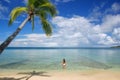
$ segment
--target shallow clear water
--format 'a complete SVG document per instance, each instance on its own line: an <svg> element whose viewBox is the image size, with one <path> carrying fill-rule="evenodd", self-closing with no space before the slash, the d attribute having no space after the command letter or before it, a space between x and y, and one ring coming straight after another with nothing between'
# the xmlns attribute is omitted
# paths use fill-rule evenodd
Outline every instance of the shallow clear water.
<svg viewBox="0 0 120 80"><path fill-rule="evenodd" d="M75 70L92 69L120 69L120 49L6 49L0 56L0 70L61 70L62 68L61 63L63 58L65 58L67 63L67 70Z"/></svg>

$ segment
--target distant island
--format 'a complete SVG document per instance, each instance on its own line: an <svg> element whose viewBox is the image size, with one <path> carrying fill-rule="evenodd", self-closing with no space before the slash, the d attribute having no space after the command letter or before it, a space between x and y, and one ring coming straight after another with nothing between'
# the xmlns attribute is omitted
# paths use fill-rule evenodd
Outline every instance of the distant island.
<svg viewBox="0 0 120 80"><path fill-rule="evenodd" d="M112 46L114 47L110 47L113 48L120 48L120 46Z"/></svg>

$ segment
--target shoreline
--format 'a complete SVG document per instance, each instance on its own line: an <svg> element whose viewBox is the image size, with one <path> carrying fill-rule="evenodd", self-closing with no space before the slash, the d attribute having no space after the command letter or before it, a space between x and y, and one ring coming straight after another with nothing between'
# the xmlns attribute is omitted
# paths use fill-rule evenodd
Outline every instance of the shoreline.
<svg viewBox="0 0 120 80"><path fill-rule="evenodd" d="M27 71L22 70L17 72L12 72L12 69L11 72L1 73L0 74L0 80L20 80L18 79L23 80L27 80L25 79L32 80L119 80L120 78L120 71L115 70L117 71L109 70L105 70L99 69L101 70L95 69L97 70L93 69L95 70L90 69L92 70L74 70L76 71L72 70L73 71L67 70L60 70L62 71L56 70L42 71L38 70L34 71L31 70Z"/></svg>

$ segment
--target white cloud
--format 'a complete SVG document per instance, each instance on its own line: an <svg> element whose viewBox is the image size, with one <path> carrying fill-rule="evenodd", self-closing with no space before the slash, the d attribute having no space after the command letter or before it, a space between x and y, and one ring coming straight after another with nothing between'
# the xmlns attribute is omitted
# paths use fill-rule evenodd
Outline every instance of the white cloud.
<svg viewBox="0 0 120 80"><path fill-rule="evenodd" d="M4 6L1 4L0 5L0 19L6 19L4 13L6 13L8 11L8 7Z"/></svg>
<svg viewBox="0 0 120 80"><path fill-rule="evenodd" d="M23 0L23 2L25 5L28 1L29 0Z"/></svg>
<svg viewBox="0 0 120 80"><path fill-rule="evenodd" d="M62 17L63 16L59 16L55 17L52 21L52 22L55 26L56 24L56 28L55 28L57 32L55 32L54 31L53 36L49 37L47 37L43 34L30 34L22 35L22 38L15 39L15 40L11 45L12 47L14 43L14 46L21 46L19 45L26 46L55 46L53 47L58 46L65 46L70 47L70 46L74 47L74 46L78 47L83 46L92 46L96 45L100 46L98 45L108 46L113 45L118 43L118 38L117 34L119 34L119 30L120 30L119 28L114 29L113 34L116 35L116 38L111 35L111 36L104 32L103 26L99 24L96 25L90 22L87 18L79 16L74 16L70 18ZM107 20L102 23L102 24L110 22L109 21L109 19L105 19ZM113 24L112 26L107 25L104 27L109 27L107 26L114 28L113 26L117 24ZM113 17L111 18L115 17L114 21L118 21L116 20L115 19L117 19L116 16L111 16Z"/></svg>
<svg viewBox="0 0 120 80"><path fill-rule="evenodd" d="M116 14L120 12L120 3L114 2L110 7L105 9L105 5L109 5L106 3L104 3L99 6L98 5L94 7L89 15L89 19L94 22L94 21L97 22L101 22L101 21L105 16L106 18L106 15Z"/></svg>
<svg viewBox="0 0 120 80"><path fill-rule="evenodd" d="M0 11L3 12L7 11L9 9L7 7L2 5L1 3L0 5Z"/></svg>
<svg viewBox="0 0 120 80"><path fill-rule="evenodd" d="M103 32L112 32L115 27L120 27L120 14L116 15L109 15L105 16L104 20L103 18L103 24L102 22L101 28Z"/></svg>
<svg viewBox="0 0 120 80"><path fill-rule="evenodd" d="M67 36L71 36L71 39L72 37L71 42L72 40L73 38L73 42L75 40L77 40L77 44L80 46L87 45L103 45L105 46L110 45L118 43L114 41L113 37L107 34L108 33L110 32L108 31L113 31L114 28L120 26L120 22L119 22L120 20L119 15L114 16L110 15L112 16L108 15L110 16L107 15L101 24L96 24L95 26L95 24L90 22L87 18L79 16L74 16L71 18L64 18L59 16L54 19L53 22L54 23L59 27L59 33L65 36L65 34L67 38ZM76 34L78 34L79 32L79 35L75 37L73 36ZM113 20L112 22L109 20ZM67 42L69 40L68 38Z"/></svg>
<svg viewBox="0 0 120 80"><path fill-rule="evenodd" d="M92 10L92 11L90 15L89 16L92 22L93 21L99 21L102 15L102 13L100 11L101 7L97 6Z"/></svg>
<svg viewBox="0 0 120 80"><path fill-rule="evenodd" d="M120 41L120 28L115 28L113 32L114 37L115 35Z"/></svg>
<svg viewBox="0 0 120 80"><path fill-rule="evenodd" d="M112 36L115 41L119 43L117 44L120 45L120 28L115 28L113 31Z"/></svg>
<svg viewBox="0 0 120 80"><path fill-rule="evenodd" d="M120 4L118 3L113 3L112 8L112 10L116 12L120 11Z"/></svg>
<svg viewBox="0 0 120 80"><path fill-rule="evenodd" d="M98 35L101 39L98 41L98 44L106 45L111 46L109 45L115 44L114 40L109 36L105 34L101 34L100 36Z"/></svg>
<svg viewBox="0 0 120 80"><path fill-rule="evenodd" d="M54 0L55 2L55 4L63 3L67 3L75 0Z"/></svg>
<svg viewBox="0 0 120 80"><path fill-rule="evenodd" d="M10 0L4 0L5 2L10 3Z"/></svg>
<svg viewBox="0 0 120 80"><path fill-rule="evenodd" d="M21 36L25 38L16 39L9 45L12 46L27 46L31 47L34 46L34 47L38 46L38 47L42 46L42 47L46 46L50 47L48 46L58 46L58 45L56 42L52 42L52 40L50 40L56 36L52 36L51 38L47 37L43 34L25 34L27 35L23 35Z"/></svg>

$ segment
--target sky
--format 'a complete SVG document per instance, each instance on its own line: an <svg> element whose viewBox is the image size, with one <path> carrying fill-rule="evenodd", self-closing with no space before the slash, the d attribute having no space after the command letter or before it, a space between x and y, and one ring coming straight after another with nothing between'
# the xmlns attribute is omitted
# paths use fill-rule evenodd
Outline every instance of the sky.
<svg viewBox="0 0 120 80"><path fill-rule="evenodd" d="M41 24L39 18L35 17L35 27L34 31L32 31L32 27L30 22L28 22L22 30L12 42L9 46L10 47L108 47L120 45L120 0L50 0L56 7L58 14L57 16L53 18L49 18L49 20L52 26L53 30L52 36L48 37L45 34L41 26ZM22 6L26 6L27 0L0 0L0 43L7 39L8 36L12 34L27 16L25 14L21 14L10 27L9 25L8 27L8 23L10 16L9 16L12 9L16 7Z"/></svg>

